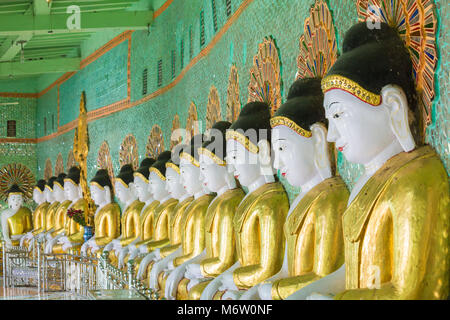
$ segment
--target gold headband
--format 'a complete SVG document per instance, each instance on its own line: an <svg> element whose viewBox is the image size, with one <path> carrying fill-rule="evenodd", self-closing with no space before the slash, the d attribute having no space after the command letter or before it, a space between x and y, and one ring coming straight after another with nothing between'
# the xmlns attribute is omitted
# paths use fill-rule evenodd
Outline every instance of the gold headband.
<svg viewBox="0 0 450 320"><path fill-rule="evenodd" d="M98 182L94 181L89 184L96 186L102 190L104 190L104 187L99 184Z"/></svg>
<svg viewBox="0 0 450 320"><path fill-rule="evenodd" d="M184 159L190 162L195 166L198 167L200 166L198 161L193 157L189 154L185 152L181 152L180 155L180 159Z"/></svg>
<svg viewBox="0 0 450 320"><path fill-rule="evenodd" d="M322 80L321 85L323 94L332 89L341 89L355 96L361 100L365 102L374 106L377 106L381 104L381 96L371 92L363 88L357 83L345 77L338 75L331 75L326 77Z"/></svg>
<svg viewBox="0 0 450 320"><path fill-rule="evenodd" d="M73 180L69 178L65 178L64 181L65 182L71 182L73 185L78 186Z"/></svg>
<svg viewBox="0 0 450 320"><path fill-rule="evenodd" d="M9 194L8 192L8 197L11 195L22 195L23 197L23 193L21 192L10 192Z"/></svg>
<svg viewBox="0 0 450 320"><path fill-rule="evenodd" d="M53 191L53 190L49 185L45 185L45 188L47 188L51 191Z"/></svg>
<svg viewBox="0 0 450 320"><path fill-rule="evenodd" d="M125 188L129 188L129 186L120 178L115 178L115 181L121 183Z"/></svg>
<svg viewBox="0 0 450 320"><path fill-rule="evenodd" d="M146 183L150 182L147 180L149 179L145 177L142 173L138 172L134 172L133 174L134 176L138 176L141 177Z"/></svg>
<svg viewBox="0 0 450 320"><path fill-rule="evenodd" d="M55 184L59 185L63 190L65 188L62 186L61 185L58 181L54 181L54 185Z"/></svg>
<svg viewBox="0 0 450 320"><path fill-rule="evenodd" d="M43 193L43 191L37 186L35 186L34 189L36 189L41 193Z"/></svg>
<svg viewBox="0 0 450 320"><path fill-rule="evenodd" d="M150 172L152 172L156 173L161 180L165 181L166 179L164 175L156 168L155 167L151 167L150 170Z"/></svg>
<svg viewBox="0 0 450 320"><path fill-rule="evenodd" d="M217 165L222 166L226 166L226 162L221 159L209 150L205 148L200 147L199 149L198 147L198 153L208 157L212 159Z"/></svg>
<svg viewBox="0 0 450 320"><path fill-rule="evenodd" d="M175 164L171 162L166 162L165 166L167 167L165 168L171 168L177 172L179 174L180 174L180 170L178 166Z"/></svg>
<svg viewBox="0 0 450 320"><path fill-rule="evenodd" d="M259 150L258 146L251 142L247 137L240 133L234 130L228 130L226 133L226 140L228 140L232 139L237 141L240 143L249 151L256 154L260 151Z"/></svg>
<svg viewBox="0 0 450 320"><path fill-rule="evenodd" d="M282 116L277 116L275 117L270 119L270 123L272 128L277 127L275 126L283 125L291 129L300 135L309 139L312 135L311 131L306 130L301 127L289 118Z"/></svg>

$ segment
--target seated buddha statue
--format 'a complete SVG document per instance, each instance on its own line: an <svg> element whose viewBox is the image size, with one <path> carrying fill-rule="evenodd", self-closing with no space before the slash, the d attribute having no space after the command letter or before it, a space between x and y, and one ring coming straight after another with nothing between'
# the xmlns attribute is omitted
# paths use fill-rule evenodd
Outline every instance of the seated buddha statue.
<svg viewBox="0 0 450 320"><path fill-rule="evenodd" d="M203 141L203 135L199 134L192 138L189 146L180 152L180 167L181 181L187 192L195 198L186 208L181 220L182 227L181 234L181 245L178 249L154 264L150 271L149 282L149 287L156 290L160 289L162 297L164 292L165 282L169 274L177 267L201 254L204 249L205 245L204 218L208 207L213 198L213 195L206 193L205 189L199 180L200 170L198 149L201 145Z"/></svg>
<svg viewBox="0 0 450 320"><path fill-rule="evenodd" d="M32 220L33 230L30 231L20 239L20 246L29 247L32 239L39 233L45 231L45 222L46 214L49 204L46 200L46 198L44 193L46 180L40 179L37 183L33 190L33 200L37 205L37 206L32 215Z"/></svg>
<svg viewBox="0 0 450 320"><path fill-rule="evenodd" d="M368 29L365 23L357 23L344 36L343 53L322 80L325 114L329 122L327 140L334 143L348 161L364 165L364 171L353 188L342 220L345 252L345 263L340 269L292 294L289 299L421 299L447 299L449 291L450 255L448 236L450 219L448 176L436 152L428 145L417 147L410 126L417 115L417 104L411 57L396 31L383 22L378 29Z"/></svg>
<svg viewBox="0 0 450 320"><path fill-rule="evenodd" d="M112 201L112 184L108 174L108 171L100 168L90 182L90 192L94 202L97 207L94 217L94 221L95 235L83 244L81 248L81 253L84 255L95 255L96 252L101 253L100 249L102 248L120 235L120 208L118 204Z"/></svg>
<svg viewBox="0 0 450 320"><path fill-rule="evenodd" d="M119 268L122 268L125 260L126 262L129 258L128 253L136 249L134 244L142 240L141 238L147 239L152 237L153 227L153 211L159 203L159 201L155 200L149 188L149 183L148 179L149 175L149 168L156 160L152 158L145 158L141 163L138 169L133 173L134 177L134 185L136 192L139 201L145 203L140 214L140 236L128 245L120 250L118 264Z"/></svg>
<svg viewBox="0 0 450 320"><path fill-rule="evenodd" d="M238 299L244 291L271 277L281 269L283 261L285 241L283 233L283 227L289 207L288 197L280 182L275 182L272 164L270 138L271 134L269 106L265 103L259 102L250 102L243 107L239 116L227 132L226 137L227 142L226 153L227 164L242 186L248 187L248 192L239 205L233 219L233 224L236 240L237 262L208 284L202 293L201 299Z"/></svg>
<svg viewBox="0 0 450 320"><path fill-rule="evenodd" d="M166 179L166 189L172 198L177 199L178 202L174 209L170 212L168 219L169 237L169 244L161 248L150 248L146 245L142 245L135 251L130 254L130 259L132 259L139 254L143 255L136 264L137 270L137 279L147 283L149 273L154 262L167 256L177 250L181 245L182 223L182 219L185 209L193 201L193 196L187 193L186 190L181 182L181 178L179 166L171 159L165 163L166 171L165 175ZM172 150L172 158L179 157L179 152L186 146L179 144Z"/></svg>
<svg viewBox="0 0 450 320"><path fill-rule="evenodd" d="M49 204L46 214L45 223L45 229L36 235L36 238L39 240L47 239L48 234L53 231L55 220L55 214L57 209L60 204L60 202L56 199L54 191L54 182L58 177L50 177L46 183L44 191L44 195L46 200Z"/></svg>
<svg viewBox="0 0 450 320"><path fill-rule="evenodd" d="M78 249L84 241L83 237L84 233L84 227L76 222L73 218L66 217L66 220L64 228L64 236L56 237L47 243L45 250L46 253L64 253L71 248ZM80 168L76 166L70 168L66 177L64 180L64 192L67 200L70 200L71 202L66 211L70 209L81 210L87 222L88 206L87 202L83 197L80 181Z"/></svg>
<svg viewBox="0 0 450 320"><path fill-rule="evenodd" d="M135 172L130 164L125 164L120 170L119 174L115 178L115 185L114 183L117 198L124 204L124 208L121 219L121 235L112 241L104 247L104 251L109 251L109 260L112 265L117 266L118 260L118 255L121 249L129 244L139 237L140 233L140 214L144 205L144 203L138 200L133 182L134 180L133 174Z"/></svg>
<svg viewBox="0 0 450 320"><path fill-rule="evenodd" d="M24 197L24 191L16 184L14 184L6 191L7 197L8 208L2 211L1 216L1 223L3 239L6 246L18 246L20 243L20 238L24 236L28 232L32 230L32 215L31 210L24 206L23 207Z"/></svg>
<svg viewBox="0 0 450 320"><path fill-rule="evenodd" d="M284 227L286 242L284 261L280 272L246 292L240 299L244 300L255 299L275 300L284 299L301 288L337 270L344 262L344 249L341 218L346 208L349 194L345 184L341 178L333 176L329 154L329 145L326 139L327 133L320 78L298 79L291 87L290 93L295 92L296 96L289 94L287 102L282 105L271 119L272 133L271 139L274 151L274 165L292 186L300 187L301 191L290 207Z"/></svg>
<svg viewBox="0 0 450 320"><path fill-rule="evenodd" d="M236 261L233 220L237 207L245 195L244 191L236 186L236 181L232 172L228 171L225 160L226 150L226 131L232 124L223 120L214 124L210 131L210 139L204 142L201 148L199 148L200 180L202 184L217 195L210 204L205 215L205 248L202 253L192 260L177 267L170 275L166 283L165 294L168 299L175 297L180 300L198 300L203 290L210 281L232 266Z"/></svg>

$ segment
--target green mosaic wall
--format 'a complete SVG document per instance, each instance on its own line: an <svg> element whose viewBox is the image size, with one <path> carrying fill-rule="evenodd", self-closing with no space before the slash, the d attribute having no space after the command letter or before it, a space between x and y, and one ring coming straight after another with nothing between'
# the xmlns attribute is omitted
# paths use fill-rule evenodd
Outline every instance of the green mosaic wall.
<svg viewBox="0 0 450 320"><path fill-rule="evenodd" d="M223 117L226 113L225 104L230 66L235 63L239 72L241 101L246 102L250 68L259 43L267 36L273 37L280 52L282 72L283 99L296 74L296 58L298 54L298 40L303 30L304 19L309 15L308 9L314 1L294 0L254 0L245 10L218 42L207 56L201 59L191 68L174 88L138 106L89 123L90 149L88 160L88 179L94 175L98 148L104 139L109 142L115 173L119 170L118 155L122 139L129 133L133 133L137 140L139 155L143 158L148 135L153 124L159 124L163 130L166 146L169 146L170 132L173 118L176 112L180 117L181 125L185 124L191 100L197 105L198 115L204 130L207 100L210 86L215 85L219 92ZM174 49L176 54L175 76L181 73L180 45L184 41L184 53L183 68L191 61L189 30L192 29L193 58L209 43L216 33L213 27L211 0L182 1L175 0L165 12L156 19L149 31L135 31L132 36L131 67L131 101L142 99L142 71L148 67L148 95L157 90L157 62L162 59L162 87L172 82L171 54ZM80 72L76 81L66 81L64 91L65 96L61 101L61 125L77 117L81 89L87 91L87 104L89 109L101 107L123 96L126 85L126 66L123 62L126 55L126 41L89 66L89 72ZM438 85L440 94L436 100L432 125L427 131L429 143L438 151L448 171L449 166L448 119L448 99L446 93L448 78L448 53L445 35L448 30L448 8L446 1L438 0L437 4L440 20L439 47L442 61L438 73ZM66 164L68 151L72 148L73 135L72 131L48 141L39 143L36 148L38 177L42 177L46 158L51 158L53 165L60 151ZM358 20L354 0L329 0L337 30L339 46L344 33ZM340 174L351 188L361 171L360 166L349 164L340 154L338 160ZM38 100L37 136L43 135L39 125L39 117L55 111L54 93L50 92ZM215 0L219 31L227 21L225 1ZM205 20L205 45L200 47L200 13L203 9ZM292 199L298 191L283 181ZM236 12L243 0L232 0L232 11ZM99 86L97 82L107 75L110 79ZM101 96L97 90L108 92Z"/></svg>

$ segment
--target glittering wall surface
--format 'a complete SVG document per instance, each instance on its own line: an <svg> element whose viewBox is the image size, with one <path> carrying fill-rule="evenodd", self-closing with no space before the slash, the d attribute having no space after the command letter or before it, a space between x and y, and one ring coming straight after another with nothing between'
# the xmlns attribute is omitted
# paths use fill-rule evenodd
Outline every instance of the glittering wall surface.
<svg viewBox="0 0 450 320"><path fill-rule="evenodd" d="M238 70L241 103L245 104L248 95L249 71L259 43L268 35L274 39L280 54L283 101L295 76L299 37L303 32L303 23L314 0L232 0L231 16L227 15L225 1L216 1L216 29L214 25L212 4L211 0L174 0L164 12L156 18L149 31L134 31L130 40L125 40L72 76L37 99L36 132L37 143L35 157L38 177L42 177L46 159L50 158L54 165L58 153L62 153L65 164L73 141L73 129L56 134L57 128L48 127L50 116L59 114L59 127L66 125L77 118L81 90L85 90L88 110L107 110L102 117L89 122L90 150L88 157L88 179L92 178L96 170L95 164L99 147L105 139L109 144L115 174L119 169L118 155L121 142L127 134L132 133L136 138L140 161L145 155L145 148L152 125L157 124L162 128L166 150L170 143L170 135L173 119L176 113L180 118L181 128L186 124L190 102L195 102L202 130L204 129L209 90L212 84L218 89L222 116L226 115L226 103L228 79L231 65L235 64ZM440 93L436 100L433 115L433 123L427 131L427 140L440 155L448 171L449 167L448 116L447 82L448 78L448 53L445 35L448 29L448 7L445 0L437 0L437 7L440 18L439 44L440 62L437 85ZM329 5L336 25L339 47L344 34L357 20L355 0L330 0ZM360 167L349 163L339 154L338 161L340 174L351 189L361 171ZM114 108L104 108L120 101L126 101L122 111L114 112ZM292 201L298 191L283 181ZM204 16L204 45L201 44L201 11ZM147 68L147 88L143 95L143 70ZM47 132L43 127L44 117L47 118ZM161 59L161 70L157 65ZM158 84L158 74L162 78ZM183 59L180 55L183 47Z"/></svg>

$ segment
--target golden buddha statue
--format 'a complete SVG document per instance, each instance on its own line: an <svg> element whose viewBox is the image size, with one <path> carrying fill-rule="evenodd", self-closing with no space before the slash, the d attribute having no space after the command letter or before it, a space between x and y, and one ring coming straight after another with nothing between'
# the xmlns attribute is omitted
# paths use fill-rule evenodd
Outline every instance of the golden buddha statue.
<svg viewBox="0 0 450 320"><path fill-rule="evenodd" d="M52 238L63 233L65 229L66 220L67 216L67 210L72 201L65 198L64 185L64 179L68 176L64 173L60 173L54 183L54 195L56 200L60 202L60 204L56 210L54 217L54 231L50 234Z"/></svg>
<svg viewBox="0 0 450 320"><path fill-rule="evenodd" d="M328 138L344 155L348 161L364 165L364 172L355 185L350 195L349 203L342 220L345 250L345 265L335 272L294 293L288 299L322 299L331 297L337 299L446 299L449 293L450 245L448 240L450 217L448 176L436 152L429 146L416 147L410 128L409 118L418 110L410 56L395 30L384 23L380 23L380 28L369 30L365 23L358 23L347 32L344 39L343 53L322 81L325 113L329 123Z"/></svg>
<svg viewBox="0 0 450 320"><path fill-rule="evenodd" d="M290 88L287 102L280 107L271 120L272 132L272 143L274 151L274 165L292 186L300 187L301 191L292 204L284 228L286 243L286 254L280 272L246 292L240 299L284 299L301 288L337 270L344 262L344 244L342 232L342 215L346 208L349 194L345 184L340 177L333 177L329 153L329 146L326 140L327 133L320 78L298 79Z"/></svg>
<svg viewBox="0 0 450 320"><path fill-rule="evenodd" d="M6 191L7 197L8 208L2 211L1 216L1 222L3 239L7 246L18 246L20 243L20 239L23 235L32 230L32 215L31 210L23 206L23 201L24 193L20 187L16 184L14 184Z"/></svg>
<svg viewBox="0 0 450 320"><path fill-rule="evenodd" d="M106 169L99 169L90 182L90 193L94 202L97 207L94 218L95 235L86 241L81 248L81 253L84 255L100 257L101 249L120 235L120 208L118 204L112 201L112 184Z"/></svg>
<svg viewBox="0 0 450 320"><path fill-rule="evenodd" d="M238 260L234 265L210 282L202 292L201 299L238 299L243 292L277 273L282 266L284 253L284 242L283 227L289 207L287 195L280 182L275 182L270 155L270 112L269 107L266 103L258 102L250 102L243 107L237 121L235 121L226 134L227 146L227 163L231 170L242 185L248 188L249 192L238 206L233 222L236 240L236 248Z"/></svg>
<svg viewBox="0 0 450 320"><path fill-rule="evenodd" d="M57 177L52 177L47 181L46 185L44 193L45 193L47 200L50 204L47 211L46 216L45 229L46 235L51 233L53 231L55 223L55 215L56 211L60 204L60 203L57 198L56 200L55 194L53 190L54 186L54 182L56 181Z"/></svg>

